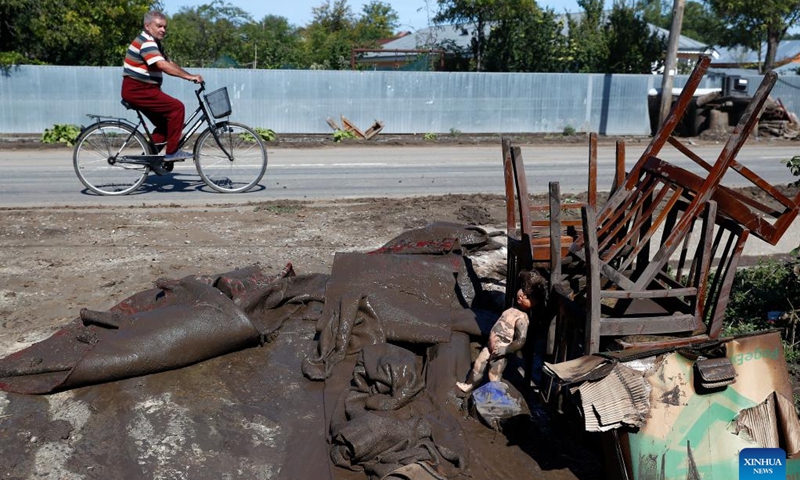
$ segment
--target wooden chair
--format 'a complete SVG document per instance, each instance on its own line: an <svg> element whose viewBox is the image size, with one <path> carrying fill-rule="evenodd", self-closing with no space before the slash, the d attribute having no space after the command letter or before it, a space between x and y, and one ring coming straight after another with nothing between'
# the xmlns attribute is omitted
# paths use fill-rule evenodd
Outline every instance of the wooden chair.
<svg viewBox="0 0 800 480"><path fill-rule="evenodd" d="M505 137L502 141L506 202L508 247L507 264L506 307L510 307L513 303L520 271L537 267L553 271L551 250L554 244L551 233L555 231L559 232L556 242L561 253L557 256L560 260L565 258L569 247L581 228L580 218L561 220L562 211L573 209L577 210L586 204L597 206L597 133L590 133L589 141L587 187L587 201L583 203L574 202L564 205L556 213L552 209L553 201L543 204L531 204L525 168L520 147L512 145L511 141ZM618 141L616 147L616 170L614 182L611 187L612 193L619 186L624 178L624 141ZM553 217L557 217L558 228L550 229ZM553 191L551 185L550 196L560 196L560 191Z"/></svg>
<svg viewBox="0 0 800 480"><path fill-rule="evenodd" d="M566 359L599 351L602 337L619 337L629 335L665 335L684 338L670 342L688 342L706 339L711 331L718 336L723 308L719 308L727 299L732 273L714 284L713 303L708 305L709 274L712 258L717 252L713 239L716 232L723 232L733 239L733 246L724 260L728 272L734 269L748 233L749 224L742 222L743 214L719 185L725 173L733 165L737 153L757 123L758 116L775 81L775 74L767 75L707 176L702 178L661 160L656 156L669 137L702 75L708 60L699 63L662 128L628 175L624 184L595 215L593 206L587 205L582 208L583 236L572 244L571 252L584 266L585 284L575 283L568 300L582 303L586 313L582 348L561 355ZM690 268L685 265L688 245L696 224L700 224L699 235ZM773 232L778 232L786 218L794 218L791 211L779 219ZM668 263L682 244L677 269ZM737 214L742 225L736 227ZM712 326L707 323L712 316Z"/></svg>

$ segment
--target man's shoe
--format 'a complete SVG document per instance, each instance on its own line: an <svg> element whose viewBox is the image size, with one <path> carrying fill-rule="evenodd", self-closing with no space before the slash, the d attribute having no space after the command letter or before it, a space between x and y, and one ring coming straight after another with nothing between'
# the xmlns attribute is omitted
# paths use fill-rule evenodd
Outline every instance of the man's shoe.
<svg viewBox="0 0 800 480"><path fill-rule="evenodd" d="M182 150L179 150L173 153L164 155L164 161L173 161L193 158L193 154Z"/></svg>

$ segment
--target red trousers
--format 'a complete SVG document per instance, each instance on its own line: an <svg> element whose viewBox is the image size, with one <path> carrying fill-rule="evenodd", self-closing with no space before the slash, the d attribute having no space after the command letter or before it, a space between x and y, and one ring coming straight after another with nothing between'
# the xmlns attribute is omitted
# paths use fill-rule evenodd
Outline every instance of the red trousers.
<svg viewBox="0 0 800 480"><path fill-rule="evenodd" d="M145 83L125 76L122 83L122 98L143 113L153 124L155 128L152 134L152 138L155 143L161 143L166 141L166 149L165 153L170 154L178 150L178 146L182 132L185 115L185 108L182 102L164 93L158 85Z"/></svg>

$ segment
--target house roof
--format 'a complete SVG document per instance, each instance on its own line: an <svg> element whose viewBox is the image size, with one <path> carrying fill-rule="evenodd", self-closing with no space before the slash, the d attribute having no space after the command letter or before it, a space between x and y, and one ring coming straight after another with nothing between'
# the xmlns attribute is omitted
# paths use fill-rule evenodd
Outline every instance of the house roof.
<svg viewBox="0 0 800 480"><path fill-rule="evenodd" d="M369 52L364 54L363 58L368 60L387 59L397 57L397 51L407 51L417 49L436 49L445 44L452 44L469 52L471 37L471 27L466 25L449 24L447 25L437 25L421 29L411 34L390 41L382 45L383 52ZM681 35L679 39L679 53L690 54L716 54L714 48L691 38ZM669 34L668 30L649 24L650 29L662 35L667 38ZM568 32L566 25L566 15L561 15L558 20L564 25L563 34ZM491 25L486 25L486 32L488 35ZM583 14L568 14L577 17Z"/></svg>
<svg viewBox="0 0 800 480"><path fill-rule="evenodd" d="M719 54L714 47L680 34L679 38L678 49L678 53L691 53L712 55L714 58ZM654 31L668 39L670 31L667 29L650 24L647 25L652 33Z"/></svg>
<svg viewBox="0 0 800 480"><path fill-rule="evenodd" d="M440 48L441 44L454 44L462 48L468 48L470 44L471 34L467 27L455 25L440 25L421 29L413 33L390 41L382 45L384 52L368 52L364 54L364 58L374 59L385 57L393 57L397 55L391 51L406 51L418 49L423 50Z"/></svg>
<svg viewBox="0 0 800 480"><path fill-rule="evenodd" d="M767 49L766 42L761 44L761 54L759 55L758 51L751 50L744 47L716 47L719 53L719 57L711 65L721 64L726 65L754 64L762 63ZM784 40L779 43L775 58L775 63L780 64L791 61L800 54L800 40Z"/></svg>

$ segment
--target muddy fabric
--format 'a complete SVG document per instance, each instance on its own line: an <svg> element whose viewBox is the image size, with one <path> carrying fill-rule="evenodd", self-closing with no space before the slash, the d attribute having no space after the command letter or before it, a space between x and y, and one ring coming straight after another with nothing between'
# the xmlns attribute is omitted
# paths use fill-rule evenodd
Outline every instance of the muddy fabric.
<svg viewBox="0 0 800 480"><path fill-rule="evenodd" d="M193 279L204 284L216 287L237 304L241 302L241 296L267 286L274 281L283 278L295 276L292 264L288 263L282 270L274 274L267 274L258 264L215 275L193 275L185 278L186 280ZM182 279L160 279L155 282L155 287L132 295L111 308L110 311L124 313L129 315L163 307L169 304L178 304L188 300L180 297L175 297L174 292L169 289L170 285L179 283Z"/></svg>
<svg viewBox="0 0 800 480"><path fill-rule="evenodd" d="M370 394L365 403L365 408L372 410L395 410L408 404L413 398L424 386L423 378L419 373L414 354L402 348L389 344L378 344L364 347L359 354L359 360L355 367L353 374L353 386L356 391Z"/></svg>
<svg viewBox="0 0 800 480"><path fill-rule="evenodd" d="M322 397L323 383L309 381L302 376L300 363L306 351L313 349L315 332L314 323L288 319L275 340L261 347L240 350L180 369L79 388L44 396L0 392L0 470L4 478L33 479L141 480L162 478L200 480L245 479L296 480L300 479L333 480Z"/></svg>
<svg viewBox="0 0 800 480"><path fill-rule="evenodd" d="M267 275L258 267L251 267L215 276L191 276L178 280L158 280L156 288L135 294L105 312L82 310L81 316L48 339L0 360L0 390L37 394L178 368L273 339L281 325L292 316L316 318L321 308L322 294L327 275L295 276L290 264L277 274Z"/></svg>
<svg viewBox="0 0 800 480"><path fill-rule="evenodd" d="M387 248L436 241L443 239L457 239L467 253L479 250L488 250L502 248L499 244L493 241L490 234L485 230L477 226L446 222L434 222L422 228L405 231L386 243L382 248Z"/></svg>
<svg viewBox="0 0 800 480"><path fill-rule="evenodd" d="M471 368L470 338L466 333L454 332L451 336L450 342L434 345L428 348L426 354L425 375L426 390L437 404L450 406L457 409L461 403L454 388L456 381L461 381Z"/></svg>
<svg viewBox="0 0 800 480"><path fill-rule="evenodd" d="M273 282L267 285L247 292L241 299L238 305L259 332L262 341L272 341L282 325L289 319L308 320L316 321L320 316L324 302L325 287L330 276L323 274L309 274L284 278Z"/></svg>
<svg viewBox="0 0 800 480"><path fill-rule="evenodd" d="M418 462L398 468L385 476L380 480L446 480L446 478L442 476L429 464L425 462Z"/></svg>
<svg viewBox="0 0 800 480"><path fill-rule="evenodd" d="M411 254L440 255L452 253L463 253L462 248L457 238L445 238L440 239L409 241L401 241L386 245L367 253L371 254Z"/></svg>
<svg viewBox="0 0 800 480"><path fill-rule="evenodd" d="M413 352L391 344L366 345L361 351L354 369L352 386L341 395L331 421L331 458L334 464L341 467L365 472L374 478L381 478L404 465L423 461L438 467L444 459L460 466L463 462L458 452L438 447L434 439L434 426L429 419L429 414L437 410L423 390L420 360Z"/></svg>
<svg viewBox="0 0 800 480"><path fill-rule="evenodd" d="M319 336L317 354L308 358L303 365L303 372L308 378L320 380L329 376L332 367L350 353L357 353L363 346L388 342L430 345L449 341L452 330L477 335L481 332L461 285L470 281L459 277L467 276L463 256L453 254L440 256L422 255L372 255L356 253L336 253L330 279L326 287L324 308L317 325Z"/></svg>

